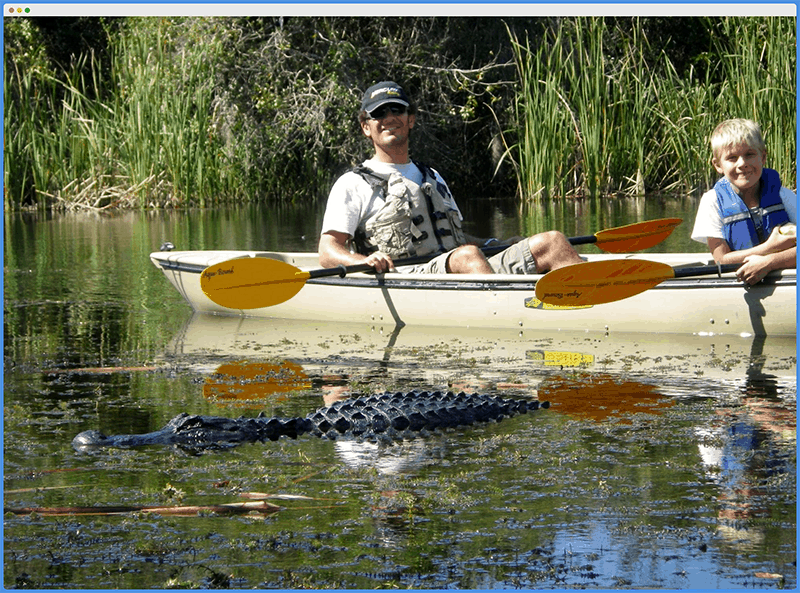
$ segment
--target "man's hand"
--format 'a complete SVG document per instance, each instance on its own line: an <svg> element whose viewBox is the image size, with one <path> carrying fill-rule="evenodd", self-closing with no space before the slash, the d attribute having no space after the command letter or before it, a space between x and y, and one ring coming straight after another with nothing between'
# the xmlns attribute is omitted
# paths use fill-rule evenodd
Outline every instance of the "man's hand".
<svg viewBox="0 0 800 593"><path fill-rule="evenodd" d="M390 256L379 251L366 256L350 251L348 244L351 238L349 234L333 231L329 231L321 235L319 245L319 260L322 267L328 268L365 264L372 266L378 274L388 271L395 271L394 265Z"/></svg>
<svg viewBox="0 0 800 593"><path fill-rule="evenodd" d="M375 268L376 273L394 272L395 270L392 258L388 255L382 252L378 251L367 256L363 263L367 264Z"/></svg>

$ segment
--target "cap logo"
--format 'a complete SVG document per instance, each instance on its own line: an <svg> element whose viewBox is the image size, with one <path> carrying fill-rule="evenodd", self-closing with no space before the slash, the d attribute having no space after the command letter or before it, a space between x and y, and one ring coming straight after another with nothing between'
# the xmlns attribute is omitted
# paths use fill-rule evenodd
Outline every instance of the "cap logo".
<svg viewBox="0 0 800 593"><path fill-rule="evenodd" d="M396 88L384 88L382 89L378 89L373 92L370 97L371 99L381 94L385 94L389 96L400 96L400 91Z"/></svg>

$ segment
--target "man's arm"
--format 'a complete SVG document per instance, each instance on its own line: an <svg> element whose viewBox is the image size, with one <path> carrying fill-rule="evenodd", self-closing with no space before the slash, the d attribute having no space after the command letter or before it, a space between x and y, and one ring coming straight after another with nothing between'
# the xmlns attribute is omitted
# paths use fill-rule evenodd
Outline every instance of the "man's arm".
<svg viewBox="0 0 800 593"><path fill-rule="evenodd" d="M383 252L375 252L367 256L351 252L347 243L351 238L349 234L335 231L327 231L321 235L319 245L319 257L320 265L325 268L333 268L341 265L348 266L362 264L367 264L375 268L376 272L380 273L388 271L394 271L394 265L391 258Z"/></svg>

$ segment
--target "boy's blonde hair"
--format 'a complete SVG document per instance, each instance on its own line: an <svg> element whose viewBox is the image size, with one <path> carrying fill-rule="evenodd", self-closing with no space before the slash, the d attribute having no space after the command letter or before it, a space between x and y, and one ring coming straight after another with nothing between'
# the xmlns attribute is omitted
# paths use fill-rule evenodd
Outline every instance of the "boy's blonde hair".
<svg viewBox="0 0 800 593"><path fill-rule="evenodd" d="M715 128L711 135L710 140L713 158L718 159L723 149L739 144L744 143L753 148L762 152L762 154L766 153L766 147L759 124L751 120L741 118L724 120Z"/></svg>

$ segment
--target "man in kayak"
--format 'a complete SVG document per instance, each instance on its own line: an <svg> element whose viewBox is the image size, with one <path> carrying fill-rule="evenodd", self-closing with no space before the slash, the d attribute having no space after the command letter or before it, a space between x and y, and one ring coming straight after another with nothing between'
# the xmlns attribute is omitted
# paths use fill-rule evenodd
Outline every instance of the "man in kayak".
<svg viewBox="0 0 800 593"><path fill-rule="evenodd" d="M796 193L782 186L778 172L765 168L767 151L759 125L747 119L730 119L720 123L711 135L712 164L723 177L701 198L692 235L693 240L707 244L716 262L720 264L743 264L737 271L737 278L751 285L760 281L772 270L796 267Z"/></svg>
<svg viewBox="0 0 800 593"><path fill-rule="evenodd" d="M432 255L430 261L400 271L430 273L525 274L542 273L582 261L565 236L557 231L549 231L526 238L517 237L506 241L473 237L462 230L462 215L444 179L434 170L409 158L410 133L415 124L415 107L401 87L394 82L384 81L369 88L363 96L359 118L362 133L374 144L375 156L337 179L330 193L323 221L319 249L320 264L324 267L348 266L367 263L380 273L394 270L394 260L406 257ZM487 259L480 247L509 246L504 251Z"/></svg>

